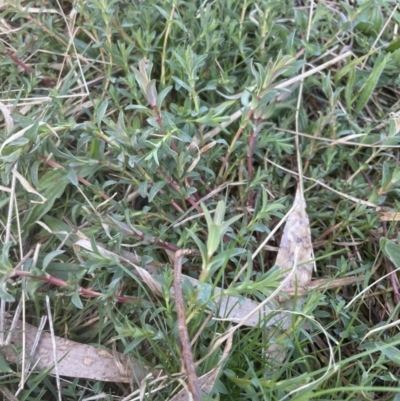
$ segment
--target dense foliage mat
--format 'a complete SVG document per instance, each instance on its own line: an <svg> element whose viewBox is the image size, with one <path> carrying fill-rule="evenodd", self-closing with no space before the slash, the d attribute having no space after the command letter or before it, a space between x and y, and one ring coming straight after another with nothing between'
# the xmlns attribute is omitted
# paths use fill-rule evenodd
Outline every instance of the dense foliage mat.
<svg viewBox="0 0 400 401"><path fill-rule="evenodd" d="M274 264L281 234L279 229L253 260L251 256L290 209L298 183L303 188L311 226L317 278L364 277L358 284L332 290L309 290L300 310L318 323L305 330L306 319L294 316L290 337L266 333L262 324L235 332L233 344L209 399L322 400L399 400L398 302L400 298L396 270L400 265L396 216L400 184L399 149L400 145L400 42L397 36L400 14L395 1L321 2L245 0L189 1L42 0L29 2L8 0L1 7L0 71L2 127L0 134L1 276L0 295L9 313L14 314L19 300L24 304L26 320L35 326L46 312L45 297L49 295L56 335L76 341L120 351L168 377L159 387L147 384L142 391L156 390L145 399L165 400L177 386L182 363L174 297L172 298L174 251L185 248L201 252L184 260L183 273L202 282L197 288L188 279L182 282L187 324L195 362L207 356L197 367L198 377L216 367L222 352L214 343L233 323L211 317L208 311L213 308L213 287L225 288L229 294L262 302L280 285L279 274ZM22 366L0 361L0 389L7 389L22 400L50 400L58 396L57 383L47 372L33 371L19 390ZM78 400L101 394L108 400L140 399L134 378L131 385L65 378L61 382L62 400ZM141 267L157 269L158 294L122 260L101 253L101 246L119 255L129 251ZM271 343L285 346L285 360L277 362L264 351ZM89 240L92 252L76 245L78 238ZM32 250L23 266L17 264Z"/></svg>

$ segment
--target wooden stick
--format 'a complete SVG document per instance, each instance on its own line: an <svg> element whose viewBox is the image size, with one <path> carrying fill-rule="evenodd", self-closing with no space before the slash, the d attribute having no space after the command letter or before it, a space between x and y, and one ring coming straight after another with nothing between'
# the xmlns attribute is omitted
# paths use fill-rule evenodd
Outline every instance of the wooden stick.
<svg viewBox="0 0 400 401"><path fill-rule="evenodd" d="M191 349L190 341L187 328L185 312L182 293L182 275L181 273L183 257L192 251L188 250L180 250L175 253L174 272L174 280L175 298L178 321L178 328L180 337L182 357L188 378L188 385L194 401L201 401L202 399L200 389L193 359L193 355Z"/></svg>

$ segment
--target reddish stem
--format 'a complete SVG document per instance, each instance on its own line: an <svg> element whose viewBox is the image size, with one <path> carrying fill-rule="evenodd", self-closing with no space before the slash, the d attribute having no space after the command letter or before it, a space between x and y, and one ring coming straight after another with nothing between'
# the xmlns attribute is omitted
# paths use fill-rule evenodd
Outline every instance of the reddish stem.
<svg viewBox="0 0 400 401"><path fill-rule="evenodd" d="M193 354L191 347L187 324L186 323L185 305L182 293L182 264L184 256L191 252L187 250L181 250L175 253L174 270L174 284L178 329L181 345L181 352L184 366L186 371L189 389L192 396L191 398L195 401L201 401L202 399L200 390L199 381L197 377Z"/></svg>
<svg viewBox="0 0 400 401"><path fill-rule="evenodd" d="M11 276L12 277L24 277L28 278L35 279L54 285L58 287L66 288L71 287L69 283L61 279L52 276L48 274L42 276L34 275L26 271L19 270L15 270ZM103 294L92 290L87 288L79 287L78 291L79 293L88 297L99 297L103 296ZM138 299L129 297L115 295L116 301L121 303L136 302L138 301Z"/></svg>
<svg viewBox="0 0 400 401"><path fill-rule="evenodd" d="M13 61L27 72L35 76L36 76L35 71L28 66L24 63L14 54L10 51L6 49L6 53ZM53 78L47 77L39 77L39 78L46 87L54 87L55 85L55 81Z"/></svg>
<svg viewBox="0 0 400 401"><path fill-rule="evenodd" d="M174 189L179 193L181 193L180 187L173 181L173 179L167 176L159 169L157 169L157 172L164 177L171 186ZM202 210L193 199L189 196L185 197L185 198L197 211L201 213L202 211Z"/></svg>

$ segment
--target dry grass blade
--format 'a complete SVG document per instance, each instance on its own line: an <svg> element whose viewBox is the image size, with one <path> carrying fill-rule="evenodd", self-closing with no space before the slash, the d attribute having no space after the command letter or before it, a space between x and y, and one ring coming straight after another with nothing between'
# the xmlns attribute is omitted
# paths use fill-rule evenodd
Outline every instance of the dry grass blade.
<svg viewBox="0 0 400 401"><path fill-rule="evenodd" d="M342 197L351 201L355 203L358 203L367 206L376 208L377 206L376 204L362 199L359 199L344 193L336 190L332 188L323 182L319 180L309 177L303 175L303 180L308 180L314 182L319 185L320 185L330 191L337 194ZM298 175L299 174L294 171L289 170L275 163L271 160L267 158L265 158L266 161L284 171L288 172L293 175L298 176Z"/></svg>
<svg viewBox="0 0 400 401"><path fill-rule="evenodd" d="M13 393L5 387L1 386L0 389L0 393L2 393L4 398L3 399L3 400L8 401L19 401L17 397L15 397Z"/></svg>
<svg viewBox="0 0 400 401"><path fill-rule="evenodd" d="M56 345L54 329L52 313L51 312L50 299L47 295L46 298L46 305L47 309L50 332L52 346L52 350L54 365L54 372L56 379L57 389L58 401L62 401L61 388L59 370L58 364L59 364L58 360L57 351L57 345Z"/></svg>

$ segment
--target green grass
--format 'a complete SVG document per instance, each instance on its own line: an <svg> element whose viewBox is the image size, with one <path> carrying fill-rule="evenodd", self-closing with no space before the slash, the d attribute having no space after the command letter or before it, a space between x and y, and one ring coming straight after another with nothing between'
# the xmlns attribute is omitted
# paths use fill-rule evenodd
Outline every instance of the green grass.
<svg viewBox="0 0 400 401"><path fill-rule="evenodd" d="M219 286L262 303L280 284L273 269L282 228L251 263L251 255L291 208L298 181L303 185L317 266L313 278L341 278L365 275L365 279L354 285L325 291L311 290L287 334L257 326L238 329L209 399L234 400L400 400L398 325L389 325L399 319L395 281L382 277L400 265L397 246L386 245L385 238L398 242L397 222L381 222L382 211L399 211L400 177L399 157L400 137L400 49L397 33L400 16L395 1L317 2L230 0L212 2L77 0L75 6L65 0L7 2L1 7L0 76L2 110L0 138L1 271L0 295L11 314L23 298L28 322L35 325L46 312L45 296L49 294L56 334L81 343L114 348L167 375L163 385L147 383L146 390L161 387L147 399L166 400L179 384L175 376L182 371L180 340L174 299L169 295L173 282L173 247L202 251L202 256L188 257L183 264L183 273L203 281L197 290L187 279L182 282L189 337L197 337L192 347L194 362L208 356L196 369L199 377L219 365L225 345L216 346L218 338L233 326L231 322L208 318L208 309L216 307L210 288ZM62 400L78 400L104 393L107 400L122 400L137 389L128 385L62 377ZM17 398L21 400L49 400L58 397L55 378L34 370ZM157 267L160 293L156 293L121 260L101 254L96 243L119 255L125 250L136 254L142 267ZM2 364L0 386L16 394L22 366ZM268 358L265 350L276 342L286 349L283 362ZM37 250L22 267L31 278L22 278L13 269L30 248ZM93 252L75 246L77 229L91 240ZM234 286L233 280L247 261L250 265ZM79 293L83 287L101 295L92 298ZM134 302L115 302L115 295L134 298ZM318 67L339 56L338 61L318 70ZM220 232L222 221L230 221L224 232ZM225 218L217 205L225 205ZM241 116L230 122L240 109Z"/></svg>

